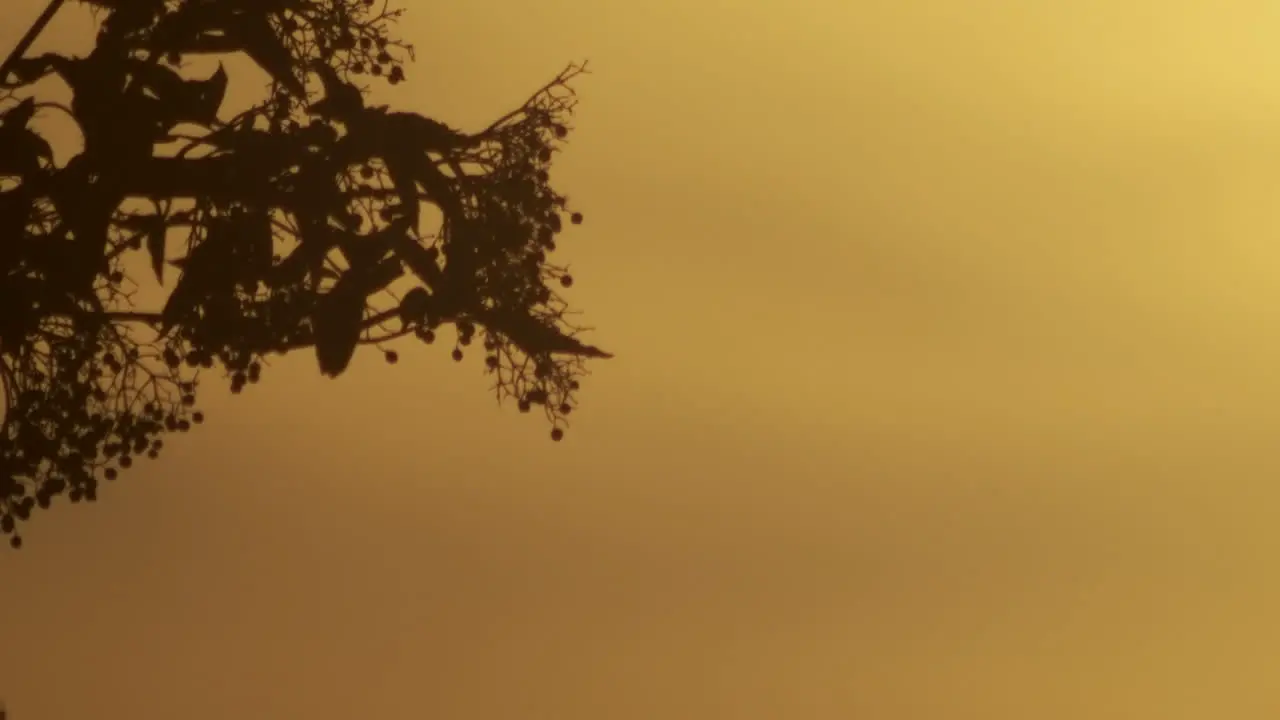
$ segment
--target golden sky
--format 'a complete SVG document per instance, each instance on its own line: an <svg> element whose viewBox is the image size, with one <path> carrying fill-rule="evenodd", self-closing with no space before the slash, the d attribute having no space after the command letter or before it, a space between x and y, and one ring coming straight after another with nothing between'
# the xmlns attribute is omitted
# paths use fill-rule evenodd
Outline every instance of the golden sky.
<svg viewBox="0 0 1280 720"><path fill-rule="evenodd" d="M1274 718L1280 711L1280 380L1280 44L1280 6L1267 2L817 0L505 3L416 2L402 28L420 59L390 101L473 130L512 107L571 60L590 59L576 131L556 177L588 219L561 244L578 280L571 296L617 359L598 364L565 443L552 444L540 422L493 404L478 362L457 366L444 349L412 347L394 368L367 352L339 382L321 378L307 354L277 365L245 396L207 392L209 423L84 507L64 505L32 522L23 553L0 553L0 691L14 720L416 719L1051 720ZM0 48L10 48L44 0L6 0ZM85 38L82 15L69 9L45 41Z"/></svg>

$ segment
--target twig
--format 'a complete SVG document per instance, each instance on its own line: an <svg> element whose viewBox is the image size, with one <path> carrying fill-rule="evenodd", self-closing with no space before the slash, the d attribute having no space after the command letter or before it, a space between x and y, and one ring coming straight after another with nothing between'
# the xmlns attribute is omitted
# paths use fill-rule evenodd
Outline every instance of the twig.
<svg viewBox="0 0 1280 720"><path fill-rule="evenodd" d="M484 130L472 136L472 139L486 139L500 127L514 118L527 111L538 99L556 87L568 87L568 83L579 75L588 73L586 61L580 64L572 63L553 79L531 95L520 107L504 115L492 123Z"/></svg>

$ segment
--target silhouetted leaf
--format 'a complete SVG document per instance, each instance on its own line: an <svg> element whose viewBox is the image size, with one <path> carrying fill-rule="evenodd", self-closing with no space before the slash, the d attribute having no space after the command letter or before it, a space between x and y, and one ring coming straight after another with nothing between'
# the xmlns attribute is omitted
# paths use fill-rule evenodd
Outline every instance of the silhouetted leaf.
<svg viewBox="0 0 1280 720"><path fill-rule="evenodd" d="M0 116L0 128L11 130L26 128L34 116L36 109L35 99L30 97L23 100Z"/></svg>
<svg viewBox="0 0 1280 720"><path fill-rule="evenodd" d="M404 267L396 257L382 259L362 273L363 276L361 280L366 296L382 291L404 275Z"/></svg>
<svg viewBox="0 0 1280 720"><path fill-rule="evenodd" d="M104 31L108 36L123 38L137 31L150 27L157 17L164 10L164 0L85 0L93 4L111 11L103 23Z"/></svg>
<svg viewBox="0 0 1280 720"><path fill-rule="evenodd" d="M390 222L387 226L366 235L351 234L339 241L339 247L353 268L366 267L379 261L392 251L397 242L408 233L408 223L406 219L398 219Z"/></svg>
<svg viewBox="0 0 1280 720"><path fill-rule="evenodd" d="M218 112L225 98L228 82L228 77L223 66L220 62L218 68L207 80L195 83L199 100L195 105L195 116L201 119L202 124L208 125L216 121Z"/></svg>
<svg viewBox="0 0 1280 720"><path fill-rule="evenodd" d="M46 56L53 67L72 90L71 110L85 137L85 151L90 152L102 150L119 155L135 152L136 137L150 137L152 131L149 123L138 123L136 118L127 118L132 122L124 122L121 112L128 103L125 94L128 78L129 61L100 45L88 56L81 58L66 58L55 55ZM149 145L141 150L151 150Z"/></svg>
<svg viewBox="0 0 1280 720"><path fill-rule="evenodd" d="M131 230L135 236L143 238L143 248L147 253L154 273L158 281L163 285L163 269L165 264L166 242L168 225L166 216L156 213L134 214L117 221L117 226L123 230Z"/></svg>
<svg viewBox="0 0 1280 720"><path fill-rule="evenodd" d="M403 297L397 311L403 324L408 325L423 321L426 317L430 309L431 303L430 293L422 287L413 287Z"/></svg>
<svg viewBox="0 0 1280 720"><path fill-rule="evenodd" d="M165 263L167 227L161 222L158 227L150 229L145 236L145 248L149 256L152 268L158 282L163 285L163 271Z"/></svg>
<svg viewBox="0 0 1280 720"><path fill-rule="evenodd" d="M8 110L0 119L0 148L4 148L0 155L0 173L14 174L26 177L38 173L41 159L52 165L53 153L49 143L28 127L35 114L36 106L34 98L27 98Z"/></svg>
<svg viewBox="0 0 1280 720"><path fill-rule="evenodd" d="M312 64L312 68L321 79L325 97L310 105L310 112L324 118L331 118L346 121L363 112L364 108L363 96L360 90L353 85L341 79L333 68L327 62L317 61Z"/></svg>
<svg viewBox="0 0 1280 720"><path fill-rule="evenodd" d="M277 282L287 282L300 279L308 274L314 275L319 272L324 259L337 242L337 234L323 219L305 218L300 222L299 246L274 269L278 277Z"/></svg>
<svg viewBox="0 0 1280 720"><path fill-rule="evenodd" d="M360 339L366 300L366 295L357 278L347 275L340 279L332 289L321 298L312 317L312 324L315 335L315 352L321 373L330 377L337 377L348 367Z"/></svg>
<svg viewBox="0 0 1280 720"><path fill-rule="evenodd" d="M152 93L157 104L152 114L166 116L166 129L177 123L194 123L207 126L215 123L226 92L228 77L221 63L213 74L205 80L187 80L172 69L152 63L138 62L134 68L135 76Z"/></svg>
<svg viewBox="0 0 1280 720"><path fill-rule="evenodd" d="M220 53L243 52L279 83L297 96L305 96L305 88L294 73L295 59L271 27L266 10L263 6L246 7L226 2L206 3L187 3L159 23L154 35L157 46L162 52L183 53Z"/></svg>
<svg viewBox="0 0 1280 720"><path fill-rule="evenodd" d="M478 319L489 328L505 336L528 354L532 356L561 354L595 358L611 358L613 355L565 334L558 328L547 324L531 316L514 313L491 313L480 313Z"/></svg>
<svg viewBox="0 0 1280 720"><path fill-rule="evenodd" d="M4 150L0 155L0 173L29 177L39 172L41 159L52 164L53 154L50 145L39 135L26 127L0 128L0 145Z"/></svg>
<svg viewBox="0 0 1280 720"><path fill-rule="evenodd" d="M7 271L12 271L21 259L21 254L18 249L20 245L29 240L23 236L32 213L35 197L29 185L23 184L15 188L0 192L0 278Z"/></svg>
<svg viewBox="0 0 1280 720"><path fill-rule="evenodd" d="M55 71L57 60L67 61L65 57L52 53L48 53L40 56L15 59L12 63L9 72L15 79L14 83L5 78L0 79L6 87L29 85L36 83L47 75Z"/></svg>
<svg viewBox="0 0 1280 720"><path fill-rule="evenodd" d="M187 319L206 299L234 283L234 269L231 239L227 234L225 225L215 223L209 229L206 239L200 242L185 258L172 262L183 271L161 312L161 330L166 332Z"/></svg>
<svg viewBox="0 0 1280 720"><path fill-rule="evenodd" d="M424 284L433 289L437 287L440 280L441 272L434 253L421 245L414 239L406 235L394 237L393 250L404 263Z"/></svg>
<svg viewBox="0 0 1280 720"><path fill-rule="evenodd" d="M26 279L10 278L0 286L0 322L0 352L13 355L22 346L27 335L34 327L37 316L32 302L34 289Z"/></svg>
<svg viewBox="0 0 1280 720"><path fill-rule="evenodd" d="M472 141L469 136L437 120L414 113L402 112L383 112L379 129L385 137L398 138L417 147L420 152L432 151L439 152L470 145Z"/></svg>
<svg viewBox="0 0 1280 720"><path fill-rule="evenodd" d="M242 252L238 255L244 276L256 281L265 278L271 270L273 259L273 235L270 216L264 212L246 212L238 220L237 226Z"/></svg>

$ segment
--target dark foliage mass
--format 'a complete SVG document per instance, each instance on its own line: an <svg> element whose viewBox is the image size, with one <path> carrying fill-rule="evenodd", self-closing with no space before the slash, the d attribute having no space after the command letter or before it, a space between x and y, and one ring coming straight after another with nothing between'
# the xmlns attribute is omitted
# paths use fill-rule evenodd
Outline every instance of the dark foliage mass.
<svg viewBox="0 0 1280 720"><path fill-rule="evenodd" d="M339 376L360 346L374 346L395 362L389 342L408 335L431 344L443 324L455 326L454 360L476 345L499 399L512 399L521 411L543 410L559 441L588 360L609 355L580 341L558 290L573 283L566 269L550 259L562 229L583 219L549 183L549 165L569 131L573 79L586 68L572 64L518 108L477 133L467 134L428 117L369 104L361 82L403 83L413 48L389 34L400 14L370 0L93 0L100 26L93 51L82 57L52 53L18 58L0 80L0 374L5 391L0 437L0 530L18 547L17 525L62 494L73 502L94 500L100 479L112 480L142 457L157 458L167 432L184 432L204 420L196 399L210 378L227 380L233 393L259 381L270 356L298 349L312 350L323 375ZM244 53L272 78L263 102L232 118L222 112L229 77L223 68L194 77L192 58ZM48 111L73 117L84 139L81 151L59 166L35 119ZM31 87L52 74L71 90L70 106L37 101ZM139 267L167 291L155 307L143 307Z"/></svg>

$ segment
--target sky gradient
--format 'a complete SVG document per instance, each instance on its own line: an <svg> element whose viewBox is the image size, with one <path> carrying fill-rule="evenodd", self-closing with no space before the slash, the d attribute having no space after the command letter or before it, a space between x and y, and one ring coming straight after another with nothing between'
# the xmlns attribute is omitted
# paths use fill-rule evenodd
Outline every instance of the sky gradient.
<svg viewBox="0 0 1280 720"><path fill-rule="evenodd" d="M787 720L1262 719L1280 714L1280 455L1275 438L1280 428L1280 50L1275 3L1170 4L1135 0L754 2L507 0L498 4L414 3L400 31L419 48L408 82L382 98L471 130L484 126L574 60L590 59L574 134L554 176L587 218L560 243L578 282L569 294L615 359L596 364L565 442L553 444L539 420L494 406L478 361L455 365L445 349L406 344L396 367L365 351L338 382L320 377L309 354L277 363L243 396L206 390L207 424L104 490L97 505L61 506L31 522L23 553L0 552L0 692L12 720L402 720ZM6 0L0 50L12 47L44 0ZM40 47L86 41L84 13L66 9Z"/></svg>

